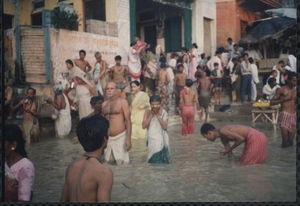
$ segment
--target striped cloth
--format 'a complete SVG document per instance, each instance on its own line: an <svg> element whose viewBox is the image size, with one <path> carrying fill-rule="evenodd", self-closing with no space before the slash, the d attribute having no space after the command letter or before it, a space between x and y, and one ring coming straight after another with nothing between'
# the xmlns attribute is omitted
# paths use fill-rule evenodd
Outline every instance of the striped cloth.
<svg viewBox="0 0 300 206"><path fill-rule="evenodd" d="M252 128L249 128L245 139L245 144L244 148L243 153L239 160L239 163L243 165L248 165L260 163L264 161L266 159L267 155L267 137L262 133Z"/></svg>
<svg viewBox="0 0 300 206"><path fill-rule="evenodd" d="M282 111L280 114L280 126L285 128L288 129L289 132L292 132L296 125L296 112L294 113L293 114Z"/></svg>

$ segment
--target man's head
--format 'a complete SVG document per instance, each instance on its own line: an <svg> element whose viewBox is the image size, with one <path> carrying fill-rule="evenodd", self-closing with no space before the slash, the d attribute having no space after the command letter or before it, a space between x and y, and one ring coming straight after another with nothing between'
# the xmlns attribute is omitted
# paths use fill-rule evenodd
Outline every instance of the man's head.
<svg viewBox="0 0 300 206"><path fill-rule="evenodd" d="M185 47L182 47L181 49L181 53L185 53L189 50Z"/></svg>
<svg viewBox="0 0 300 206"><path fill-rule="evenodd" d="M229 37L227 40L227 42L231 45L233 41L232 38Z"/></svg>
<svg viewBox="0 0 300 206"><path fill-rule="evenodd" d="M254 61L252 57L248 57L250 58L248 59L250 64L253 64L254 62Z"/></svg>
<svg viewBox="0 0 300 206"><path fill-rule="evenodd" d="M201 128L200 131L201 135L208 140L213 142L213 140L214 142L216 138L213 133L216 128L211 124L207 123L204 123Z"/></svg>
<svg viewBox="0 0 300 206"><path fill-rule="evenodd" d="M248 56L249 57L248 53L244 53L243 58L244 60L248 60Z"/></svg>
<svg viewBox="0 0 300 206"><path fill-rule="evenodd" d="M108 139L108 134L107 134L109 126L109 123L107 119L100 115L95 115L90 117L86 117L80 120L77 126L76 131L77 136L79 141L83 148L85 152L92 152L97 150L101 148L103 149L106 148Z"/></svg>
<svg viewBox="0 0 300 206"><path fill-rule="evenodd" d="M137 42L140 40L140 36L139 35L135 35L134 37L134 41Z"/></svg>
<svg viewBox="0 0 300 206"><path fill-rule="evenodd" d="M54 93L57 94L62 94L63 90L63 86L62 86L61 82L59 82L55 84L53 88Z"/></svg>
<svg viewBox="0 0 300 206"><path fill-rule="evenodd" d="M34 88L30 87L27 89L27 90L26 94L27 98L32 100L33 99L34 99L36 94L36 90Z"/></svg>
<svg viewBox="0 0 300 206"><path fill-rule="evenodd" d="M68 69L71 69L74 65L72 60L68 59L65 61L65 62Z"/></svg>
<svg viewBox="0 0 300 206"><path fill-rule="evenodd" d="M162 69L165 69L167 67L166 63L162 62L160 65L161 70Z"/></svg>
<svg viewBox="0 0 300 206"><path fill-rule="evenodd" d="M160 109L161 105L161 99L158 95L154 95L150 97L150 101L151 109L156 109L156 110Z"/></svg>
<svg viewBox="0 0 300 206"><path fill-rule="evenodd" d="M284 67L284 62L285 61L281 60L277 63L280 65L283 67Z"/></svg>
<svg viewBox="0 0 300 206"><path fill-rule="evenodd" d="M102 95L98 95L100 96L95 96L91 98L90 103L94 110L99 111L97 112L102 113L102 105L104 101L104 99Z"/></svg>
<svg viewBox="0 0 300 206"><path fill-rule="evenodd" d="M218 49L215 53L215 56L219 56L217 57L221 58L221 54L222 54L221 50Z"/></svg>
<svg viewBox="0 0 300 206"><path fill-rule="evenodd" d="M234 50L238 50L239 47L238 44L234 44L233 48L234 46Z"/></svg>
<svg viewBox="0 0 300 206"><path fill-rule="evenodd" d="M117 94L117 86L115 82L110 82L107 84L106 91L107 91L106 94L108 99L110 99L116 96Z"/></svg>
<svg viewBox="0 0 300 206"><path fill-rule="evenodd" d="M191 87L193 85L193 81L190 79L186 79L186 84L185 82L186 87Z"/></svg>
<svg viewBox="0 0 300 206"><path fill-rule="evenodd" d="M217 70L219 69L219 65L216 61L214 64L214 69Z"/></svg>
<svg viewBox="0 0 300 206"><path fill-rule="evenodd" d="M198 72L202 71L202 67L199 65L196 67L197 71Z"/></svg>
<svg viewBox="0 0 300 206"><path fill-rule="evenodd" d="M96 52L94 56L96 58L97 62L101 62L101 58L102 56L100 52Z"/></svg>
<svg viewBox="0 0 300 206"><path fill-rule="evenodd" d="M203 53L200 55L202 60L203 59L205 58L205 53Z"/></svg>
<svg viewBox="0 0 300 206"><path fill-rule="evenodd" d="M278 74L277 70L272 70L271 72L271 76L275 78L276 78Z"/></svg>
<svg viewBox="0 0 300 206"><path fill-rule="evenodd" d="M239 63L243 62L244 59L243 56L241 56L238 58L238 62L241 62Z"/></svg>
<svg viewBox="0 0 300 206"><path fill-rule="evenodd" d="M84 50L80 50L79 52L79 56L81 60L85 60L84 59L86 55L86 51Z"/></svg>
<svg viewBox="0 0 300 206"><path fill-rule="evenodd" d="M295 87L293 86L297 86L297 82L298 74L294 72L289 72L288 75L288 82L291 86Z"/></svg>
<svg viewBox="0 0 300 206"><path fill-rule="evenodd" d="M121 63L122 57L119 55L118 54L115 58L115 61L117 65L120 65Z"/></svg>
<svg viewBox="0 0 300 206"><path fill-rule="evenodd" d="M184 71L184 67L183 64L179 64L178 63L177 68L179 71L180 72L182 73Z"/></svg>
<svg viewBox="0 0 300 206"><path fill-rule="evenodd" d="M233 57L231 61L233 62L233 64L237 64L238 63L238 59L234 57L234 59Z"/></svg>
<svg viewBox="0 0 300 206"><path fill-rule="evenodd" d="M173 58L177 60L178 60L179 56L179 54L175 52L174 54L173 52Z"/></svg>
<svg viewBox="0 0 300 206"><path fill-rule="evenodd" d="M276 86L277 85L276 80L275 78L269 78L267 84L268 82L268 85L272 88Z"/></svg>

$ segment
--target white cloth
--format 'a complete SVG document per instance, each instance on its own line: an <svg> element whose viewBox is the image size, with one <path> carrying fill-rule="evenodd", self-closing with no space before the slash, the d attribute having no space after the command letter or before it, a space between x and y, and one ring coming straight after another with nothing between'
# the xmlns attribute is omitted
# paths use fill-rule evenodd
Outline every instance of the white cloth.
<svg viewBox="0 0 300 206"><path fill-rule="evenodd" d="M149 160L155 153L160 152L165 146L170 152L169 143L169 137L167 131L163 129L156 116L154 116L151 120L151 121L147 129L146 140L146 144L148 148L148 153L147 160ZM163 121L167 121L168 120L168 116L167 112L163 109L161 119L162 117Z"/></svg>
<svg viewBox="0 0 300 206"><path fill-rule="evenodd" d="M177 60L173 58L174 59L170 59L168 63L169 66L171 67L175 67L177 62Z"/></svg>
<svg viewBox="0 0 300 206"><path fill-rule="evenodd" d="M249 61L247 65L246 61L243 61L241 64L242 70L241 71L242 75L251 74L250 71L246 71L250 69L251 69Z"/></svg>
<svg viewBox="0 0 300 206"><path fill-rule="evenodd" d="M56 119L55 124L55 130L56 130L59 137L63 137L69 134L69 133L71 129L71 120L70 107L69 102L65 94L62 94L64 98L66 105L65 109L61 109L59 112L58 118Z"/></svg>
<svg viewBox="0 0 300 206"><path fill-rule="evenodd" d="M168 67L166 70L168 75L169 75L170 81L168 85L167 84L168 89L168 93L171 94L173 93L174 80L175 78L174 73L172 68Z"/></svg>
<svg viewBox="0 0 300 206"><path fill-rule="evenodd" d="M257 51L253 49L249 50L245 50L247 51L243 52L248 54L248 57L252 57L254 61L256 59L257 60L261 60L262 58L260 52Z"/></svg>
<svg viewBox="0 0 300 206"><path fill-rule="evenodd" d="M106 161L110 161L112 158L113 155L115 161L122 160L125 164L125 162L128 163L129 161L129 152L125 149L127 136L127 132L125 129L125 131L115 136L109 136L107 147L105 150L105 152L104 157Z"/></svg>
<svg viewBox="0 0 300 206"><path fill-rule="evenodd" d="M251 86L251 99L252 101L256 101L257 95L257 90L256 85L253 81L252 79Z"/></svg>
<svg viewBox="0 0 300 206"><path fill-rule="evenodd" d="M219 67L219 70L222 70L221 60L218 56L214 56L209 60L208 65L207 65L211 72L212 71L214 70L214 63L218 63Z"/></svg>
<svg viewBox="0 0 300 206"><path fill-rule="evenodd" d="M271 100L276 93L276 90L281 87L278 85L277 85L274 87L272 89L268 83L265 85L264 84L263 91L262 89L263 94L267 95L268 99L269 99Z"/></svg>
<svg viewBox="0 0 300 206"><path fill-rule="evenodd" d="M227 66L229 57L230 56L229 53L223 52L221 55L221 62L223 62L225 67Z"/></svg>
<svg viewBox="0 0 300 206"><path fill-rule="evenodd" d="M81 119L87 116L94 111L94 110L90 104L90 100L92 96L92 95L88 89L83 85L77 85L76 90L76 96L74 102L78 102L79 116L80 120Z"/></svg>
<svg viewBox="0 0 300 206"><path fill-rule="evenodd" d="M234 49L234 47L235 43L233 42L229 45L228 50L228 58L232 58L231 54Z"/></svg>
<svg viewBox="0 0 300 206"><path fill-rule="evenodd" d="M280 74L283 73L279 70L277 70L277 65L274 65L272 69L272 70L276 70L277 71L277 75L275 79L276 79L276 83L279 84L280 84L280 82L284 84L285 83L283 75Z"/></svg>
<svg viewBox="0 0 300 206"><path fill-rule="evenodd" d="M291 69L292 72L296 72L297 70L297 60L295 56L294 55L290 55L289 54L288 59Z"/></svg>
<svg viewBox="0 0 300 206"><path fill-rule="evenodd" d="M136 49L135 51L131 46L128 53L128 65L129 71L131 75L132 78L135 79L140 76L141 72L141 62L139 54L136 53Z"/></svg>
<svg viewBox="0 0 300 206"><path fill-rule="evenodd" d="M95 66L94 75L94 79L96 79L99 75L101 72L101 67L100 63L97 62ZM100 79L99 79L97 84L95 86L96 90L102 95L103 95L103 91Z"/></svg>
<svg viewBox="0 0 300 206"><path fill-rule="evenodd" d="M258 70L257 66L255 64L251 64L250 66L252 77L252 83L257 84L259 83Z"/></svg>

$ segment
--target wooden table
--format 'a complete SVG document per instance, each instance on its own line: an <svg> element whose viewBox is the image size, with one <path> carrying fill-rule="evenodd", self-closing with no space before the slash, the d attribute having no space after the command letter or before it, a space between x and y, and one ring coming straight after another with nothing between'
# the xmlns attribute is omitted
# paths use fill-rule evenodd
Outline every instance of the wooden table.
<svg viewBox="0 0 300 206"><path fill-rule="evenodd" d="M273 124L273 127L276 132L277 121L278 123L279 112L279 108L277 109L265 109L267 110L259 109L252 109L252 124L253 128L255 126L255 122L260 116L264 116L266 118L266 122L269 121ZM270 114L271 114L271 118L267 115Z"/></svg>

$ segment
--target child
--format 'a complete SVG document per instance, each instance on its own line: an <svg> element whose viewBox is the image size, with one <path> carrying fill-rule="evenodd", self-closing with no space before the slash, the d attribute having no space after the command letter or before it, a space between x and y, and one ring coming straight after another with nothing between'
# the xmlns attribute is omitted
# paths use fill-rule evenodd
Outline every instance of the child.
<svg viewBox="0 0 300 206"><path fill-rule="evenodd" d="M179 69L178 73L176 73L174 81L174 88L173 93L175 96L175 112L178 116L180 113L179 109L180 97L180 93L181 91L184 87L186 82L187 76L186 72L185 74L184 72L183 74L184 68L183 64L178 64L177 67L178 71Z"/></svg>
<svg viewBox="0 0 300 206"><path fill-rule="evenodd" d="M126 96L125 89L128 85L128 74L127 69L123 66L121 65L121 61L122 57L119 55L118 54L115 58L115 62L116 62L115 66L113 66L110 70L110 81L112 81L116 83L117 87L120 91L119 97L122 98L126 99Z"/></svg>
<svg viewBox="0 0 300 206"><path fill-rule="evenodd" d="M214 92L213 90L214 95L215 103L220 105L221 103L221 99L222 85L223 71L219 69L219 64L215 62L214 65L214 69L211 74L213 80L214 86Z"/></svg>
<svg viewBox="0 0 300 206"><path fill-rule="evenodd" d="M143 130L147 128L146 143L148 150L148 155L147 159L148 163L170 163L169 148L169 139L167 131L168 117L167 113L161 106L161 98L157 95L152 95L150 99L151 110L147 110L144 115L142 126Z"/></svg>
<svg viewBox="0 0 300 206"><path fill-rule="evenodd" d="M201 107L204 108L205 112L205 123L209 122L208 121L208 115L209 109L208 107L210 102L211 96L211 82L209 78L207 78L206 73L207 72L202 72L201 77L198 82L198 88L197 86L198 92L198 100ZM201 118L199 118L201 121L202 117L202 111L201 109L200 114Z"/></svg>

